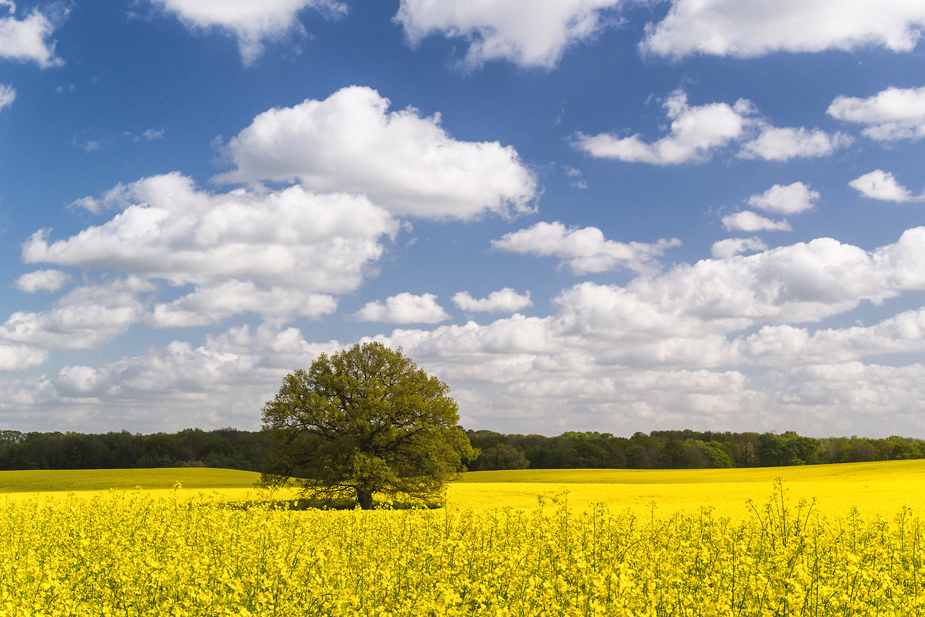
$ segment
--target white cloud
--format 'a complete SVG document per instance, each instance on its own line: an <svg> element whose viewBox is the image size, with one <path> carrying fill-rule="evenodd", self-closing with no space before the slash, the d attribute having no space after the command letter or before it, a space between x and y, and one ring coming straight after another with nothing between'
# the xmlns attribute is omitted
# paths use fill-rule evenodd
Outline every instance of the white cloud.
<svg viewBox="0 0 925 617"><path fill-rule="evenodd" d="M867 99L842 96L837 97L827 110L828 114L839 120L868 125L861 133L866 136L879 141L894 141L902 139L920 139L925 136L925 87L909 89L891 87Z"/></svg>
<svg viewBox="0 0 925 617"><path fill-rule="evenodd" d="M200 288L169 303L158 304L146 319L150 326L157 328L198 326L220 322L234 315L250 312L262 315L265 321L287 321L295 317L315 319L334 312L338 301L330 295L310 293L295 289L275 287L266 290L258 288L252 281L231 280L215 286Z"/></svg>
<svg viewBox="0 0 925 617"><path fill-rule="evenodd" d="M401 293L387 299L384 303L378 301L370 302L354 314L354 318L360 321L398 324L417 323L438 323L451 318L436 302L436 296L432 294L425 294L418 296L407 293Z"/></svg>
<svg viewBox="0 0 925 617"><path fill-rule="evenodd" d="M29 368L43 364L48 361L50 354L45 350L38 349L25 345L13 345L0 343L0 373L7 372L17 372L25 370Z"/></svg>
<svg viewBox="0 0 925 617"><path fill-rule="evenodd" d="M809 186L801 182L796 182L789 185L775 185L760 195L752 195L748 200L748 204L764 211L779 214L796 214L813 208L820 196L819 192L811 190Z"/></svg>
<svg viewBox="0 0 925 617"><path fill-rule="evenodd" d="M104 203L90 196L85 196L87 197L80 198L70 203L67 207L71 209L83 209L94 214L99 214L103 207Z"/></svg>
<svg viewBox="0 0 925 617"><path fill-rule="evenodd" d="M433 34L465 38L469 44L464 64L471 68L492 60L507 60L524 67L554 68L568 47L592 39L602 28L615 24L615 19L607 17L607 9L618 6L622 0L561 0L554 2L532 2L528 0L495 0L491 2L473 2L469 0L445 0L437 3L427 0L403 0L394 21L401 24L410 43L415 47L425 38Z"/></svg>
<svg viewBox="0 0 925 617"><path fill-rule="evenodd" d="M920 353L925 351L925 308L898 314L870 327L858 326L838 329L828 328L811 332L806 328L798 328L787 325L765 326L751 335L738 337L732 344L746 360L759 364L781 365L816 364L856 361L868 357L894 353Z"/></svg>
<svg viewBox="0 0 925 617"><path fill-rule="evenodd" d="M849 186L855 189L867 198L901 203L913 201L921 201L925 196L916 197L905 187L899 184L892 173L877 169L861 176L849 182Z"/></svg>
<svg viewBox="0 0 925 617"><path fill-rule="evenodd" d="M50 242L48 230L37 231L23 246L23 260L27 263L49 263L87 268L110 268L150 278L163 278L173 285L191 284L212 289L212 300L205 302L203 292L173 307L208 305L237 284L253 284L268 301L265 309L269 315L279 310L276 298L281 292L276 287L310 293L344 293L356 289L385 250L379 240L397 233L399 222L361 196L312 194L297 186L277 192L251 192L241 189L218 195L196 189L191 179L174 173L144 179L109 193L104 201L121 204L124 209L103 225L90 227L66 240ZM230 300L225 309L237 312L242 303Z"/></svg>
<svg viewBox="0 0 925 617"><path fill-rule="evenodd" d="M218 28L234 35L237 39L243 63L248 66L262 53L264 42L278 39L292 30L302 28L295 17L300 11L312 7L331 19L347 14L346 4L337 0L264 0L257 2L250 0L223 0L219 2L208 0L150 0L155 4L174 14L188 27L194 29Z"/></svg>
<svg viewBox="0 0 925 617"><path fill-rule="evenodd" d="M10 85L0 84L0 110L11 105L14 102L16 95L15 89Z"/></svg>
<svg viewBox="0 0 925 617"><path fill-rule="evenodd" d="M147 129L142 133L142 137L146 140L150 141L155 140L162 138L165 133L165 129Z"/></svg>
<svg viewBox="0 0 925 617"><path fill-rule="evenodd" d="M451 300L462 310L468 312L511 313L519 311L533 304L530 298L530 292L528 291L521 295L511 288L507 288L497 291L491 292L487 298L475 299L467 291L457 292Z"/></svg>
<svg viewBox="0 0 925 617"><path fill-rule="evenodd" d="M733 56L743 58L760 56L775 52L818 52L831 49L850 50L864 46L881 45L895 52L909 52L915 48L925 24L925 5L915 0L881 0L875 3L864 0L815 0L810 2L771 0L673 0L671 9L661 22L647 27L646 37L641 44L642 52L678 58L693 53Z"/></svg>
<svg viewBox="0 0 925 617"><path fill-rule="evenodd" d="M221 182L284 181L296 179L312 191L362 193L374 203L398 215L432 218L473 219L488 211L505 215L529 212L537 191L535 175L524 166L514 148L494 142L465 142L452 139L439 124L441 116L423 117L413 108L388 113L390 102L368 87L351 87L340 90L324 101L308 100L292 108L273 109L263 113L226 145L226 154L238 168L216 178Z"/></svg>
<svg viewBox="0 0 925 617"><path fill-rule="evenodd" d="M838 149L850 145L853 141L852 137L839 133L829 134L819 129L808 130L803 127L796 128L788 127L781 128L765 126L758 137L743 144L738 156L743 158L750 159L760 158L765 160L786 161L792 158L816 158L828 156Z"/></svg>
<svg viewBox="0 0 925 617"><path fill-rule="evenodd" d="M654 245L636 242L624 243L605 239L601 230L595 227L577 228L567 228L560 222L541 222L529 228L506 234L501 239L492 241L492 246L497 249L524 254L559 257L576 274L582 274L620 269L627 269L640 272L658 269L655 258L662 255L665 249L680 245L678 239L660 240Z"/></svg>
<svg viewBox="0 0 925 617"><path fill-rule="evenodd" d="M664 103L668 118L672 120L669 135L651 144L643 142L638 134L623 139L611 134L601 134L594 136L579 134L576 139L577 147L595 157L663 165L683 163L689 161L702 161L710 158L712 151L740 138L751 121L748 116L756 112L749 101L741 99L733 106L723 103L714 103L701 106L688 106L686 93L682 90L675 90Z"/></svg>
<svg viewBox="0 0 925 617"><path fill-rule="evenodd" d="M554 301L555 312L547 317L508 316L487 324L444 325L429 329L398 329L376 340L399 346L423 368L451 385L464 427L492 426L499 430L555 434L576 425L628 435L640 427L708 429L720 425L731 430L796 430L803 433L889 435L923 429L925 365L894 367L860 362L893 353L921 353L925 348L925 309L906 312L869 327L813 329L792 324L818 321L854 308L863 298L877 303L908 289L925 289L925 228L909 229L897 242L870 252L826 238L765 251L755 243L747 249L763 252L678 265L668 272L638 277L625 286L581 283L563 291ZM173 430L194 424L206 428L230 424L256 429L260 416L254 412L278 389L282 375L309 364L318 354L343 348L339 342L308 343L297 330L265 326L233 328L198 347L179 341L149 350L145 355L96 366L70 366L42 378L0 381L0 410L26 427L37 410L63 428L106 427L119 420L135 430Z"/></svg>
<svg viewBox="0 0 925 617"><path fill-rule="evenodd" d="M55 43L47 41L54 29L54 25L48 17L35 8L22 20L17 20L14 15L16 5L12 2L2 2L0 6L1 11L4 4L9 8L10 14L5 17L0 17L0 58L22 61L33 61L43 68L61 65L61 60L55 56Z"/></svg>
<svg viewBox="0 0 925 617"><path fill-rule="evenodd" d="M22 343L44 349L95 349L123 334L140 319L144 311L144 305L138 294L155 291L154 286L136 277L130 277L109 282L81 286L69 292L56 301L50 310L42 313L24 312L13 313L0 327L0 342Z"/></svg>
<svg viewBox="0 0 925 617"><path fill-rule="evenodd" d="M33 413L36 408L42 408L44 419L62 429L111 431L113 426L128 426L138 431L175 430L189 427L216 428L227 425L254 429L259 428L259 408L277 391L284 376L296 368L307 368L319 353L334 353L342 347L335 341L318 344L308 344L297 329L279 330L265 325L255 329L244 326L231 329L217 337L208 337L203 345L196 347L187 342L175 341L163 347L153 347L143 356L127 357L95 367L81 365L67 366L52 374L38 379L0 382L0 409L6 417L23 414L17 426L28 426L32 421L24 412Z"/></svg>
<svg viewBox="0 0 925 617"><path fill-rule="evenodd" d="M21 275L14 283L16 288L27 293L34 293L39 290L48 291L55 291L70 281L70 276L61 271L52 269L44 269L35 271Z"/></svg>
<svg viewBox="0 0 925 617"><path fill-rule="evenodd" d="M718 241L713 244L711 252L714 259L728 259L740 254L748 252L757 252L767 250L767 245L756 236L751 238L731 238Z"/></svg>
<svg viewBox="0 0 925 617"><path fill-rule="evenodd" d="M588 188L587 182L584 179L581 170L565 166L564 167L571 187L583 190Z"/></svg>

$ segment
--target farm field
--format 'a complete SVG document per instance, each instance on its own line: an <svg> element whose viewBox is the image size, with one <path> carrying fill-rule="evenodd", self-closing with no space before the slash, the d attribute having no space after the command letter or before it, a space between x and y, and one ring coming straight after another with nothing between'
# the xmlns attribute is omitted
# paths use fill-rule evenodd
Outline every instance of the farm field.
<svg viewBox="0 0 925 617"><path fill-rule="evenodd" d="M844 514L853 508L865 514L890 514L905 506L925 513L925 460L913 460L791 467L691 470L529 470L470 472L449 488L450 506L476 508L493 507L534 508L539 504L541 495L546 503L557 503L567 498L569 505L581 509L596 503L606 503L611 510L628 509L637 514L650 511L654 502L659 513L669 515L681 510L696 511L703 506L711 506L718 515L741 517L749 510L748 500L759 503L765 502L775 478L783 478L785 491L794 502L816 500L817 506L832 514Z"/></svg>
<svg viewBox="0 0 925 617"><path fill-rule="evenodd" d="M920 517L923 465L918 461L790 469L640 472L581 470L473 473L449 487L449 508L436 510L356 511L299 511L274 508L267 502L244 508L229 502L254 493L255 474L222 474L221 470L181 469L107 472L9 474L0 478L10 492L0 496L0 616L181 615L487 616L504 615L624 616L635 615L920 615L925 613L924 525ZM102 490L132 479L146 490ZM820 490L812 511L798 498ZM734 503L740 497L755 499L754 510ZM831 506L854 500L860 508L854 511ZM167 488L184 480L195 488ZM891 488L874 493L877 482Z"/></svg>
<svg viewBox="0 0 925 617"><path fill-rule="evenodd" d="M447 502L450 509L535 508L544 504L550 508L566 502L573 508L583 509L602 502L614 511L628 509L636 514L651 513L653 502L659 515L669 515L681 510L698 511L701 506L711 506L716 514L741 517L749 510L748 501L765 502L775 478L783 478L786 492L794 502L816 500L816 506L832 514L846 514L852 507L865 514L892 513L905 506L925 513L925 460L792 467L697 470L529 470L468 472L448 487ZM198 468L38 471L0 471L0 493L22 499L46 492L59 494L59 498L71 491L80 492L87 496L111 490L132 490L139 487L156 495L173 495L176 482L181 484L180 497L189 498L205 493L231 500L253 498L258 492L255 487L260 474L244 471ZM293 492L277 491L273 497L283 499L293 498Z"/></svg>

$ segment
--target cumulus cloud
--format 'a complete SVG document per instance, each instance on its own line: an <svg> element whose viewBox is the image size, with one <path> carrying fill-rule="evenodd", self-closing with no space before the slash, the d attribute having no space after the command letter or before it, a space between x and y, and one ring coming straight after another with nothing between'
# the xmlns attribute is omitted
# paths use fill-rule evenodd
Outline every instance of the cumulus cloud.
<svg viewBox="0 0 925 617"><path fill-rule="evenodd" d="M51 19L34 7L22 21L15 18L15 5L12 1L0 2L0 12L5 5L9 11L9 15L0 18L0 58L15 60L26 62L30 61L35 62L43 68L61 65L62 61L55 56L55 43L47 41L55 29Z"/></svg>
<svg viewBox="0 0 925 617"><path fill-rule="evenodd" d="M432 218L474 219L488 210L505 216L533 211L530 204L537 196L536 179L512 147L493 142L467 142L454 140L440 125L440 116L424 117L414 108L388 112L390 102L368 87L351 87L340 90L323 101L307 100L297 106L264 112L227 144L225 152L237 168L216 178L221 182L284 181L296 179L311 191L365 194L374 203L398 215Z"/></svg>
<svg viewBox="0 0 925 617"><path fill-rule="evenodd" d="M624 138L609 134L601 134L593 136L579 134L576 139L577 147L595 157L663 165L683 163L689 161L701 161L709 159L714 149L722 147L741 136L750 122L749 116L755 112L750 101L741 99L732 106L724 103L714 103L701 106L689 106L684 90L676 90L668 97L663 106L671 122L669 135L653 143L647 143L641 140L639 134Z"/></svg>
<svg viewBox="0 0 925 617"><path fill-rule="evenodd" d="M742 360L758 364L791 365L857 361L868 357L896 353L920 353L925 351L925 310L919 309L898 314L869 327L827 328L812 332L807 328L800 328L788 325L767 325L751 335L737 337L730 345L741 355Z"/></svg>
<svg viewBox="0 0 925 617"><path fill-rule="evenodd" d="M914 201L921 201L925 199L925 195L916 197L904 186L900 185L892 173L877 169L861 176L849 182L849 186L855 189L867 198L900 203Z"/></svg>
<svg viewBox="0 0 925 617"><path fill-rule="evenodd" d="M243 63L248 66L262 53L264 42L280 38L295 28L300 28L296 16L300 11L312 7L331 19L347 14L347 5L337 0L264 0L260 2L249 0L224 0L220 3L198 0L151 0L153 4L161 6L165 10L176 15L187 27L198 30L216 28L236 36Z"/></svg>
<svg viewBox="0 0 925 617"><path fill-rule="evenodd" d="M296 317L315 319L334 312L337 306L337 300L331 296L278 287L261 289L251 281L232 280L221 284L197 289L193 292L169 303L157 304L145 320L154 328L201 326L219 322L232 316L248 312L262 315L265 321L277 321L284 322Z"/></svg>
<svg viewBox="0 0 925 617"><path fill-rule="evenodd" d="M380 301L370 302L354 314L354 318L360 321L371 322L380 322L396 324L419 323L438 323L451 318L444 309L436 303L436 296L432 294L415 295L404 292L388 298L384 303Z"/></svg>
<svg viewBox="0 0 925 617"><path fill-rule="evenodd" d="M529 228L506 234L501 239L492 241L492 246L496 249L539 256L556 256L576 274L583 274L621 269L627 269L642 272L657 269L656 257L663 256L665 249L681 245L678 239L661 240L653 244L635 242L625 243L605 239L601 230L595 227L569 228L559 222L548 223L541 222Z"/></svg>
<svg viewBox="0 0 925 617"><path fill-rule="evenodd" d="M728 259L740 254L748 252L755 252L767 250L767 245L756 236L751 238L731 238L718 241L713 244L711 251L714 259Z"/></svg>
<svg viewBox="0 0 925 617"><path fill-rule="evenodd" d="M240 189L218 195L197 189L191 179L175 173L143 179L108 194L109 201L122 203L122 210L106 223L86 229L68 239L50 242L48 230L37 231L23 246L22 256L25 263L49 263L87 268L110 268L149 278L163 278L173 285L193 284L205 288L221 288L213 294L223 295L238 282L249 282L273 297L275 287L313 293L341 293L355 290L385 250L379 241L398 232L398 221L363 197L341 194L317 195L295 186L276 192L252 192ZM189 307L204 301L201 294L189 300Z"/></svg>
<svg viewBox="0 0 925 617"><path fill-rule="evenodd" d="M742 158L751 159L757 158L776 161L786 161L792 158L817 158L831 155L836 150L849 145L854 141L850 136L839 133L829 134L819 129L808 130L803 127L796 128L790 127L781 128L764 126L757 138L743 144L738 156Z"/></svg>
<svg viewBox="0 0 925 617"><path fill-rule="evenodd" d="M439 3L426 0L403 0L394 21L401 24L410 43L415 47L425 38L434 34L466 39L469 45L464 64L471 68L492 60L508 60L521 66L553 69L568 47L591 39L603 28L617 22L608 16L607 9L618 6L622 0L566 0L538 3L527 0L497 0L493 2L473 2L465 0L447 0Z"/></svg>
<svg viewBox="0 0 925 617"><path fill-rule="evenodd" d="M640 276L624 286L582 282L558 294L549 317L509 316L486 324L440 325L430 329L397 329L375 339L402 348L423 368L451 385L465 426L483 426L490 420L499 430L556 433L576 424L628 435L642 426L710 428L721 425L732 430L797 430L804 433L891 434L925 426L921 417L925 365L895 367L861 363L892 353L921 353L925 348L925 309L905 312L868 327L812 329L808 324L853 309L864 298L876 303L910 289L925 289L925 227L907 230L898 241L870 252L826 238L768 250L743 238L740 247L758 253L730 250L721 257L673 267L670 271ZM41 378L0 381L0 411L40 409L66 426L79 417L82 430L113 421L108 411L144 430L148 411L170 409L175 414L158 420L155 430L200 426L257 426L254 411L275 392L283 375L343 346L339 342L308 343L297 330L267 326L233 328L198 347L178 341L137 356L97 366L69 366Z"/></svg>
<svg viewBox="0 0 925 617"><path fill-rule="evenodd" d="M47 269L45 270L39 270L24 274L17 279L14 284L16 288L27 293L34 293L39 290L48 291L55 291L65 285L70 280L70 276L60 270Z"/></svg>
<svg viewBox="0 0 925 617"><path fill-rule="evenodd" d="M529 290L523 294L519 294L511 288L506 287L501 290L492 292L486 298L478 299L474 298L467 291L457 292L451 300L462 310L468 312L513 313L533 305Z"/></svg>
<svg viewBox="0 0 925 617"><path fill-rule="evenodd" d="M777 0L753 0L745 3L734 0L673 0L671 8L661 23L647 26L646 35L640 46L643 52L676 58L695 53L746 58L777 52L817 52L834 49L845 51L876 44L895 52L909 52L915 48L925 25L925 6L914 0L885 0L875 3L861 1L819 0L812 2L781 2Z"/></svg>
<svg viewBox="0 0 925 617"><path fill-rule="evenodd" d="M0 84L0 110L11 105L14 102L16 95L15 89L10 85Z"/></svg>
<svg viewBox="0 0 925 617"><path fill-rule="evenodd" d="M752 195L748 200L748 204L764 211L779 214L795 214L812 209L820 196L819 192L811 190L809 186L801 182L796 182L789 185L775 185L761 194Z"/></svg>
<svg viewBox="0 0 925 617"><path fill-rule="evenodd" d="M191 426L214 428L228 425L259 429L259 415L254 412L279 388L282 378L295 367L307 367L321 353L334 353L342 347L337 341L308 344L296 328L282 330L264 325L257 328L246 326L232 328L217 336L211 336L199 347L180 341L174 341L162 347L151 347L144 355L124 358L96 366L71 365L39 378L0 381L0 409L7 418L20 414L18 426L29 426L29 415L41 407L44 417L54 418L55 426L84 432L112 430L113 426L129 426L138 431L177 430Z"/></svg>
<svg viewBox="0 0 925 617"><path fill-rule="evenodd" d="M25 345L21 345L0 343L0 373L7 372L19 372L35 366L38 366L47 362L50 355L47 350L38 349Z"/></svg>
<svg viewBox="0 0 925 617"><path fill-rule="evenodd" d="M38 313L21 311L13 313L0 327L0 343L21 343L44 349L95 349L123 334L140 319L145 309L145 305L139 294L156 291L154 286L137 277L129 277L108 282L83 285L69 292L56 301L50 310Z"/></svg>
<svg viewBox="0 0 925 617"><path fill-rule="evenodd" d="M925 87L908 89L891 87L868 98L860 98L840 96L835 99L826 112L831 116L840 120L867 125L861 134L879 141L894 141L902 139L920 139L925 136Z"/></svg>
<svg viewBox="0 0 925 617"><path fill-rule="evenodd" d="M331 295L354 291L367 276L375 275L375 264L385 250L381 240L395 236L399 222L363 196L340 194L317 195L295 185L280 191L237 189L221 195L197 189L192 180L175 172L116 187L101 198L83 200L79 205L98 213L104 208L119 208L119 212L103 225L89 227L71 238L51 242L49 230L39 230L24 244L22 254L25 263L49 263L85 268L117 270L149 280L162 279L174 286L195 285L195 290L172 301L158 303L144 320L154 328L181 327L214 323L248 311L277 322L300 317L314 319L335 311L337 300Z"/></svg>

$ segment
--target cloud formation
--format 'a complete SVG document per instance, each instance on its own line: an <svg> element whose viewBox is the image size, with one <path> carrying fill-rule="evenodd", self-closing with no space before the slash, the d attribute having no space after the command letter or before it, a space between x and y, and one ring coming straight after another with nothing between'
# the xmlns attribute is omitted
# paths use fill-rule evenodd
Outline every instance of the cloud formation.
<svg viewBox="0 0 925 617"><path fill-rule="evenodd" d="M532 211L531 203L537 196L536 179L512 147L493 142L467 142L455 140L440 127L440 116L424 117L414 108L388 112L390 102L373 89L353 86L338 91L323 101L309 99L291 108L273 109L263 113L228 143L224 152L237 168L216 178L223 182L286 181L297 180L310 191L362 194L396 215L430 218L473 219L488 211L508 216Z"/></svg>
<svg viewBox="0 0 925 617"><path fill-rule="evenodd" d="M14 284L16 288L27 293L34 293L39 290L46 291L55 291L63 286L70 280L70 276L60 270L47 269L45 270L39 270L24 274L17 279Z"/></svg>
<svg viewBox="0 0 925 617"><path fill-rule="evenodd" d="M868 198L899 203L915 201L921 201L925 198L925 194L915 197L906 186L900 185L892 173L877 169L861 176L849 182L849 186L855 189Z"/></svg>
<svg viewBox="0 0 925 617"><path fill-rule="evenodd" d="M644 272L658 268L655 258L663 255L666 249L680 245L677 239L661 240L653 244L635 242L625 243L605 239L601 230L595 227L569 228L559 222L548 223L540 222L529 228L506 234L500 239L492 241L492 246L497 249L516 253L559 257L576 275L622 269Z"/></svg>
<svg viewBox="0 0 925 617"><path fill-rule="evenodd" d="M302 10L312 7L331 19L347 14L347 5L337 0L264 0L257 2L250 0L223 0L219 2L196 0L151 0L152 3L175 15L189 28L196 30L216 28L236 36L243 63L248 66L259 57L263 50L264 42L277 39L299 26L296 16Z"/></svg>
<svg viewBox="0 0 925 617"><path fill-rule="evenodd" d="M492 292L485 298L479 299L473 298L467 291L457 292L451 300L462 310L468 312L514 313L532 305L529 291L519 294L511 288L506 287L501 290Z"/></svg>
<svg viewBox="0 0 925 617"><path fill-rule="evenodd" d="M25 345L0 343L0 373L19 372L35 366L39 366L47 362L50 356L49 351L39 349Z"/></svg>
<svg viewBox="0 0 925 617"><path fill-rule="evenodd" d="M850 136L839 133L829 134L819 129L808 130L803 127L796 128L788 127L779 128L768 126L764 126L757 138L743 144L738 156L747 159L754 159L759 158L764 160L785 161L795 158L818 158L831 155L835 150L849 145L854 142Z"/></svg>
<svg viewBox="0 0 925 617"><path fill-rule="evenodd" d="M583 282L562 291L554 300L554 312L546 317L509 316L485 324L444 325L429 329L400 329L375 338L393 347L400 345L424 369L452 385L464 426L479 426L491 419L500 430L558 433L565 418L629 435L642 424L670 428L682 421L696 429L719 425L730 430L795 430L808 433L888 434L925 428L921 413L925 366L896 367L863 363L891 353L925 352L925 310L907 311L870 326L812 329L808 324L849 310L865 299L878 303L907 289L925 289L925 228L908 229L898 241L870 252L826 238L767 250L756 239L744 239L720 258L681 264L664 273L643 275L624 286ZM294 366L307 366L321 352L330 353L344 346L336 341L308 343L297 329L265 325L258 328L234 327L196 347L180 341L97 367L68 366L42 377L0 381L0 409L25 413L34 408L49 410L64 423L79 421L80 430L108 426L110 409L131 409L144 431L146 412L171 408L173 416L158 416L157 430L179 429L192 423L209 426L231 423L256 428L254 413ZM763 413L744 415L742 409L761 409ZM381 316L388 312L388 301L379 304ZM0 359L11 355L0 347Z"/></svg>
<svg viewBox="0 0 925 617"><path fill-rule="evenodd" d="M130 327L141 319L145 309L145 303L138 295L155 291L155 286L137 277L129 277L107 282L83 285L72 290L57 300L49 311L39 313L22 311L13 313L0 327L0 343L20 343L43 349L96 349L128 331Z"/></svg>
<svg viewBox="0 0 925 617"><path fill-rule="evenodd" d="M653 143L644 143L638 134L623 138L610 134L601 134L593 136L579 134L576 139L577 147L594 157L614 159L631 162L641 162L660 165L678 164L690 161L701 161L709 159L713 150L724 146L741 137L750 121L748 117L756 112L749 101L741 99L732 106L724 103L714 103L701 106L689 106L684 90L675 90L662 105L671 122L669 135Z"/></svg>
<svg viewBox="0 0 925 617"><path fill-rule="evenodd" d="M442 307L438 305L434 294L424 294L419 296L404 292L388 298L385 302L377 301L370 302L354 314L354 318L360 321L371 322L380 322L396 324L425 323L438 323L451 318Z"/></svg>
<svg viewBox="0 0 925 617"><path fill-rule="evenodd" d="M868 126L861 131L864 136L880 141L895 141L903 139L918 140L925 136L925 87L906 89L891 87L868 98L861 98L842 96L837 97L827 110L828 114L836 119Z"/></svg>
<svg viewBox="0 0 925 617"><path fill-rule="evenodd" d="M0 18L0 58L28 62L34 62L43 68L62 65L62 61L55 54L55 43L48 40L54 31L54 25L50 19L37 8L33 8L25 18L19 21L15 17L16 6L12 1L6 0L0 3L0 12L5 5L9 11L9 15Z"/></svg>
<svg viewBox="0 0 925 617"><path fill-rule="evenodd" d="M757 110L751 102L740 98L733 106L726 103L714 103L697 106L689 106L686 94L681 88L670 94L663 104L667 116L671 121L668 135L654 142L647 143L636 134L626 138L607 133L590 136L579 132L574 139L574 146L597 158L610 158L628 162L640 162L658 165L672 165L690 162L703 162L709 160L715 151L734 143L743 142L737 156L741 158L785 161L794 158L816 158L830 155L837 149L852 144L852 138L841 133L829 134L819 129L785 127L778 128L757 117Z"/></svg>
<svg viewBox="0 0 925 617"><path fill-rule="evenodd" d="M22 246L23 262L98 269L112 269L148 279L163 279L173 286L196 285L196 290L187 297L158 306L151 321L159 327L200 324L210 315L216 319L246 311L255 311L275 319L300 316L316 317L333 310L333 300L326 295L354 291L366 276L374 273L374 265L385 249L381 241L398 233L398 221L363 197L343 194L317 195L295 185L280 191L248 191L243 189L217 194L197 189L191 179L176 173L143 179L109 192L102 202L123 208L103 225L90 227L65 240L51 241L48 229L37 232ZM296 304L296 297L305 301L304 305ZM290 301L282 298L291 291Z"/></svg>
<svg viewBox="0 0 925 617"><path fill-rule="evenodd" d="M741 211L722 217L722 223L726 229L732 231L743 231L750 232L766 230L767 231L789 231L793 229L786 220L782 220L776 221L759 215L750 211Z"/></svg>
<svg viewBox="0 0 925 617"><path fill-rule="evenodd" d="M0 110L12 105L16 97L15 89L10 85L0 84Z"/></svg>
<svg viewBox="0 0 925 617"><path fill-rule="evenodd" d="M608 9L618 6L622 0L562 0L555 2L532 2L528 0L496 0L492 2L473 2L465 0L445 0L439 3L426 0L402 0L399 10L394 20L401 25L410 44L416 47L427 36L438 34L453 38L464 38L469 44L464 63L469 68L477 67L488 61L507 60L524 67L554 68L568 47L589 40L605 27L617 22L608 16Z"/></svg>
<svg viewBox="0 0 925 617"><path fill-rule="evenodd" d="M811 190L809 186L801 182L796 182L789 185L775 185L760 195L752 195L748 200L748 204L764 211L779 214L797 214L812 209L820 196L819 192Z"/></svg>
<svg viewBox="0 0 925 617"><path fill-rule="evenodd" d="M301 290L275 286L264 290L251 281L231 280L214 286L199 287L193 292L168 303L158 303L146 318L147 323L155 328L202 326L220 322L233 316L248 312L261 315L265 321L284 323L296 317L316 319L334 312L338 301L330 295L312 293Z"/></svg>
<svg viewBox="0 0 925 617"><path fill-rule="evenodd" d="M925 23L925 6L914 0L882 0L876 3L862 1L822 0L783 3L778 0L753 0L745 3L734 0L673 0L671 8L665 18L657 24L649 24L640 47L644 53L677 58L693 54L701 54L750 58L777 52L819 52L827 50L850 50L873 45L882 46L894 52L910 52L916 47Z"/></svg>
<svg viewBox="0 0 925 617"><path fill-rule="evenodd" d="M711 249L711 253L714 259L729 259L737 255L748 252L755 252L767 250L767 245L756 236L751 238L731 238L718 241L714 243Z"/></svg>

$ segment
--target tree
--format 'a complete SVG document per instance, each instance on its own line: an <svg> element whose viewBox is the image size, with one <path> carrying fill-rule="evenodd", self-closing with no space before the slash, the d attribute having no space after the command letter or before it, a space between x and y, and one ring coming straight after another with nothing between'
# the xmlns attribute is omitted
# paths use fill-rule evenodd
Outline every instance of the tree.
<svg viewBox="0 0 925 617"><path fill-rule="evenodd" d="M475 467L476 470L517 470L529 468L530 462L521 448L503 443L496 445L481 451L479 455L478 463Z"/></svg>
<svg viewBox="0 0 925 617"><path fill-rule="evenodd" d="M263 407L263 429L271 434L271 446L264 460L263 483L275 487L294 479L308 497L322 500L353 499L364 509L372 509L374 493L431 500L440 496L447 481L464 469L463 461L477 456L463 430L457 427L458 410L446 384L420 370L409 358L378 343L364 343L328 356L322 353L306 371L299 369L285 377L279 393Z"/></svg>

